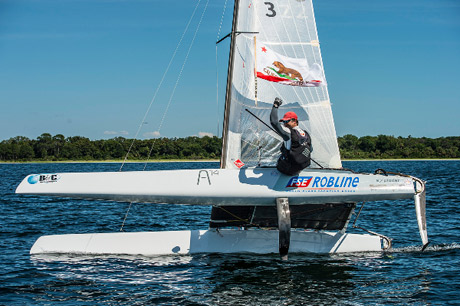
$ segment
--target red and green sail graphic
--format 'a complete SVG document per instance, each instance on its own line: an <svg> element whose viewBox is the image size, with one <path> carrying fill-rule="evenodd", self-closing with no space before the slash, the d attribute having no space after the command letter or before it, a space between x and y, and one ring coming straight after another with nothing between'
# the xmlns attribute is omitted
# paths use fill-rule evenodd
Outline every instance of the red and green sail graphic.
<svg viewBox="0 0 460 306"><path fill-rule="evenodd" d="M316 63L309 65L306 59L300 58L292 58L284 56L270 49L263 45L257 47L257 77L271 82L275 82L287 85L307 87L316 87L324 84L323 77L323 73L320 65Z"/></svg>

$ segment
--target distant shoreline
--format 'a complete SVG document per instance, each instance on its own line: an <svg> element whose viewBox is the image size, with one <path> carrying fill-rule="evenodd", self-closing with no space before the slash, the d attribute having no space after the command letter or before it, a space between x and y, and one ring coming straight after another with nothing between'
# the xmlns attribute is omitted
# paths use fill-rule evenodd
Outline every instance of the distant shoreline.
<svg viewBox="0 0 460 306"><path fill-rule="evenodd" d="M392 159L342 159L342 161L450 161L448 160L456 161L460 160L460 158L414 158L406 158L408 159L400 158L396 158Z"/></svg>
<svg viewBox="0 0 460 306"><path fill-rule="evenodd" d="M91 160L79 161L75 160L61 161L17 161L13 162L9 161L0 161L0 164L35 164L58 163L123 163L123 161L117 160ZM436 158L431 159L427 158L428 159L345 159L341 161L350 162L348 161L354 162L358 161L371 162L394 161L459 161L459 158L448 158L444 159ZM206 160L174 159L169 160L151 160L147 161L143 160L129 160L124 163L156 163L179 162L189 163L194 162L220 162L220 160Z"/></svg>
<svg viewBox="0 0 460 306"><path fill-rule="evenodd" d="M123 161L117 160L82 160L84 161L79 160L57 161L41 161L37 160L39 161L17 161L13 162L9 161L0 161L0 164L23 164L32 163L36 164L45 163L123 163ZM151 160L147 161L143 160L128 160L124 163L155 163L178 162L220 162L220 160L188 160L172 159L170 160Z"/></svg>
<svg viewBox="0 0 460 306"><path fill-rule="evenodd" d="M0 161L0 164L25 164L32 163L36 164L45 163L123 163L123 160L84 160L82 161L78 160L58 161L42 161L39 160L35 161L16 161L14 162ZM128 160L124 163L155 163L176 162L218 162L221 160L193 160L183 159L185 160L177 159L173 159L169 160L151 160L147 161L143 160Z"/></svg>

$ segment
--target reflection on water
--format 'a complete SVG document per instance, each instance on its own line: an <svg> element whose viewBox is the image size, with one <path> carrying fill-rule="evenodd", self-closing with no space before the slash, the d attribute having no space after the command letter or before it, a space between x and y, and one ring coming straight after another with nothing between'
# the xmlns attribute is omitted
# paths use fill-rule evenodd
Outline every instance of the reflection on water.
<svg viewBox="0 0 460 306"><path fill-rule="evenodd" d="M414 209L413 201L384 201L366 204L357 224L393 238L393 250L383 253L365 253L322 255L291 254L288 261L281 261L277 255L211 254L148 257L128 256L48 255L29 255L30 247L40 235L118 231L129 204L15 195L14 190L21 179L30 173L73 171L118 171L120 164L42 164L0 165L0 202L2 213L0 220L0 305L147 305L151 304L170 305L430 305L459 304L460 272L458 261L460 254L460 217L458 210L460 195L458 180L460 176L460 161L426 162L347 162L343 166L359 171L373 172L376 168L412 174L427 181L427 210L428 232L431 243L424 252L420 251L421 246ZM204 229L208 226L210 207L177 205L133 204L125 226L126 231ZM218 163L163 163L147 165L149 169L156 170L183 168L218 168ZM128 164L126 170L142 170L144 164Z"/></svg>
<svg viewBox="0 0 460 306"><path fill-rule="evenodd" d="M429 254L416 251L415 247L383 253L361 253L324 255L302 254L291 254L288 262L281 261L277 255L213 254L144 257L130 256L35 255L30 258L36 270L44 277L56 279L65 284L46 291L47 301L58 301L63 296L67 296L63 301L69 301L77 295L81 301L100 301L135 302L140 304L152 301L166 303L193 303L209 305L280 305L351 304L366 305L376 300L399 304L402 300L406 304L423 302L427 293L432 287L433 269L426 263L439 252L458 251L459 245L433 246ZM137 293L136 298L123 296L134 288ZM100 292L101 296L95 295L95 291Z"/></svg>

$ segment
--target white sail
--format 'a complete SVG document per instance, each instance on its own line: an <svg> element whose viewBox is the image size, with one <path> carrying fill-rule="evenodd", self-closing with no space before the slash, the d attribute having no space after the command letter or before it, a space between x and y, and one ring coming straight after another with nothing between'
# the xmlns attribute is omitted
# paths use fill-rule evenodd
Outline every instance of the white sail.
<svg viewBox="0 0 460 306"><path fill-rule="evenodd" d="M282 140L276 134L250 114L246 109L268 124L270 111L275 97L280 97L284 102L279 111L280 116L289 111L294 111L298 115L300 127L311 134L313 150L312 158L324 168L341 168L341 163L335 129L319 45L311 0L299 1L295 0L258 2L247 0L239 0L237 23L235 30L230 91L230 101L228 113L227 138L223 148L224 152L223 168L238 168L242 166L274 166L280 153L279 148ZM264 71L269 72L263 58L262 48L269 51L274 57L264 59L267 64L275 57L280 58L279 62L296 67L287 67L301 72L302 78L287 74L294 82L280 82L272 81L261 75ZM311 168L319 167L316 163L312 163ZM260 77L256 78L256 70Z"/></svg>

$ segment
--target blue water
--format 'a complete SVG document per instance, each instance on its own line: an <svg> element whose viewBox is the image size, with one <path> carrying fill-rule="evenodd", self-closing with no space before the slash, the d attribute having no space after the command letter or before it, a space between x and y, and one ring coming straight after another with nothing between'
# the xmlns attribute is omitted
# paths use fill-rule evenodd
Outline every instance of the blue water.
<svg viewBox="0 0 460 306"><path fill-rule="evenodd" d="M98 201L90 201L15 195L15 188L26 174L77 171L117 171L121 164L0 164L0 305L223 305L460 305L460 184L460 161L380 161L376 162L345 162L344 167L359 171L373 172L377 168L414 175L427 181L427 216L430 245L425 252L420 252L421 245L412 201L386 201L366 204L356 225L393 237L393 251L384 253L365 253L341 255L323 255L291 254L288 262L280 261L277 255L223 255L215 254L187 256L138 257L124 256L30 256L29 251L35 240L42 235L72 233L117 232L120 228L129 204ZM124 227L125 231L207 229L210 207L171 205L133 204ZM153 163L148 165L147 170L189 168L218 168L218 163ZM142 170L144 164L127 164L123 170Z"/></svg>

